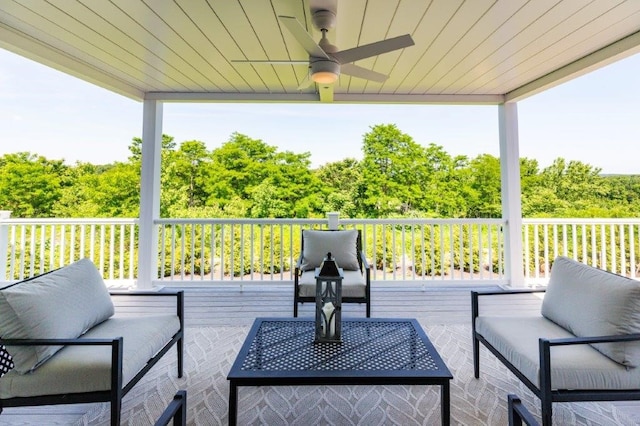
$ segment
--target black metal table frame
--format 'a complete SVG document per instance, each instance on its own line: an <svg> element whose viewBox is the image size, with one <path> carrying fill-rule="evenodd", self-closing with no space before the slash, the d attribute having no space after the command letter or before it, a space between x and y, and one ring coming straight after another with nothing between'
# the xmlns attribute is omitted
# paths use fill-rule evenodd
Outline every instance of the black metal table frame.
<svg viewBox="0 0 640 426"><path fill-rule="evenodd" d="M437 351L416 319L382 319L378 318L346 319L342 323L360 322L383 323L410 322L421 341L437 364L439 372L435 373L423 370L313 370L246 371L242 369L243 364L263 322L308 322L314 320L307 318L257 318L254 323L227 377L230 383L229 400L229 425L236 425L237 421L238 397L238 386L277 386L322 385L436 385L441 387L441 409L442 425L450 425L450 381L453 377ZM313 340L313 334L309 338ZM346 340L349 336L343 336Z"/></svg>

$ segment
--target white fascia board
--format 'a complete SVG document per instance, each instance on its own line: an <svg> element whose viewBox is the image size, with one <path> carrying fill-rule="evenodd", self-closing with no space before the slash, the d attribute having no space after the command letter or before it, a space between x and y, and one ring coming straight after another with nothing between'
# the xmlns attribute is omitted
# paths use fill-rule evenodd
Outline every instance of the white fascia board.
<svg viewBox="0 0 640 426"><path fill-rule="evenodd" d="M394 104L439 104L462 105L476 104L485 105L497 105L504 102L504 95L412 95L390 94L342 94L334 93L334 103L367 103L372 104L379 103ZM156 100L168 102L290 102L319 102L318 93L297 93L293 94L279 93L226 93L204 92L148 92L144 98L148 100Z"/></svg>
<svg viewBox="0 0 640 426"><path fill-rule="evenodd" d="M70 56L59 50L38 40L18 32L0 23L0 47L24 57L98 86L136 101L141 101L145 98L143 91L120 80Z"/></svg>
<svg viewBox="0 0 640 426"><path fill-rule="evenodd" d="M234 102L241 103L264 102L319 102L318 94L313 93L286 94L284 93L277 94L271 93L235 93L213 92L147 92L145 95L145 100L153 100L167 102Z"/></svg>
<svg viewBox="0 0 640 426"><path fill-rule="evenodd" d="M626 37L592 53L516 89L510 92L505 95L505 102L515 102L536 94L581 76L615 62L640 52L640 30Z"/></svg>

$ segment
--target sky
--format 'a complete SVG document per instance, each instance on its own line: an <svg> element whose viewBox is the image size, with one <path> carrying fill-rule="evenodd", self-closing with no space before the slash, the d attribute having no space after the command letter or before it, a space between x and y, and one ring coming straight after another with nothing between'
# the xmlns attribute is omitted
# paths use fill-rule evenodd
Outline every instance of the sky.
<svg viewBox="0 0 640 426"><path fill-rule="evenodd" d="M163 133L173 136L177 143L190 140L201 140L211 150L221 146L235 131L277 147L279 151L310 152L313 167L350 157L360 159L363 136L377 124L393 124L425 147L431 143L441 146L451 155L465 155L471 158L481 154L499 155L498 106L374 105L305 104L202 104L164 103ZM79 161L101 164L127 160L132 137L142 137L142 103L114 93L4 50L0 48L0 155L25 151L73 164ZM518 102L520 156L538 160L541 168L547 167L557 158L580 161L601 169L605 174L640 174L640 53Z"/></svg>

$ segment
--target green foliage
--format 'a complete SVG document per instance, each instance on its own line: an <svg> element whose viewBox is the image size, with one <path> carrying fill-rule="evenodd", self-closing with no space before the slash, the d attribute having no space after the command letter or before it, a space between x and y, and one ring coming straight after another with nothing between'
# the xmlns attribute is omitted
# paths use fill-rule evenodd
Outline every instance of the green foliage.
<svg viewBox="0 0 640 426"><path fill-rule="evenodd" d="M0 210L11 210L14 217L51 217L56 203L60 198L65 187L72 184L68 174L68 166L64 165L62 161L54 160L48 160L44 157L24 152L12 154L6 154L0 158Z"/></svg>
<svg viewBox="0 0 640 426"><path fill-rule="evenodd" d="M209 150L203 141L191 140L177 144L171 136L162 134L160 217L194 218L297 218L324 217L329 211L338 211L342 217L365 218L498 218L502 216L500 159L486 153L473 158L449 155L440 145L418 143L392 123L371 126L362 141L363 160L348 158L311 170L310 154L284 151L243 134L235 133L217 148ZM84 163L68 164L26 152L0 156L0 210L12 210L12 217L138 217L143 140L134 137L129 147L131 154L127 161L103 165ZM536 159L521 158L520 164L523 217L557 217L610 218L637 217L640 213L640 176L604 176L599 168L577 161L558 158L542 171ZM159 265L165 275L180 273L236 275L291 271L293 259L285 259L268 244L250 254L247 238L266 238L274 243L282 238L288 250L290 235L271 235L268 228L258 230L241 227L224 230L217 224L185 229L171 229L180 244L163 248L165 253L186 254L185 265ZM465 229L441 234L437 226L416 234L405 229L386 226L374 233L371 225L369 237L375 236L375 244L368 248L367 256L378 270L392 272L403 260L398 257L404 252L413 259L405 259L418 275L447 274L452 264L477 273L479 267L497 270L499 259L481 251L481 238L489 238L485 229L480 235L468 235ZM78 239L81 232L70 229L53 236L34 235L37 252L50 250L61 238ZM575 246L559 248L570 253L591 250L591 235L579 234ZM530 252L543 245L529 234ZM422 260L422 249L434 254L434 262ZM299 228L293 228L293 245L299 244ZM275 271L265 270L273 258L276 262ZM460 252L460 239L472 241ZM608 248L598 255L605 259L611 257ZM573 230L563 231L563 237L574 238ZM227 245L222 245L215 239L225 237ZM638 243L634 241L635 252L640 254ZM630 248L629 236L624 244Z"/></svg>

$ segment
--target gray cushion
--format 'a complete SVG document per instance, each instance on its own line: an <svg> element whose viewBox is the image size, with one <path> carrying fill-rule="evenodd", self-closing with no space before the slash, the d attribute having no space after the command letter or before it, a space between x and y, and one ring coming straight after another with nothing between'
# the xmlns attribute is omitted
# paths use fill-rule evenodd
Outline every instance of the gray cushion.
<svg viewBox="0 0 640 426"><path fill-rule="evenodd" d="M0 380L0 398L23 397L52 394L103 391L110 389L111 349L107 346L67 346L30 374L21 375L12 370ZM123 337L123 385L128 383L153 355L157 353L172 337L179 330L180 324L179 318L174 314L150 315L136 317L114 316L91 329L81 338L106 338Z"/></svg>
<svg viewBox="0 0 640 426"><path fill-rule="evenodd" d="M541 309L542 315L577 336L581 337L615 335L634 333L640 333L640 282L589 266L565 257L559 257L554 260L550 279ZM598 344L594 347L617 362L627 366L640 366L640 342Z"/></svg>
<svg viewBox="0 0 640 426"><path fill-rule="evenodd" d="M112 316L114 312L114 307L106 286L96 268L90 260L84 259L49 273L12 285L0 290L0 335L4 338L32 339L39 338L76 338L93 326ZM63 347L59 346L9 346L8 350L14 358L15 370L24 374L36 368Z"/></svg>
<svg viewBox="0 0 640 426"><path fill-rule="evenodd" d="M481 316L476 319L476 330L535 385L539 387L539 344L538 339L542 337L551 339L573 337L567 330L541 316L497 317L485 317ZM608 389L612 390L629 389L637 389L640 382L640 368L628 368L612 360L589 345L570 345L572 346L552 347L551 352L551 363L552 367L551 378L552 389Z"/></svg>
<svg viewBox="0 0 640 426"><path fill-rule="evenodd" d="M355 297L364 298L366 295L366 280L364 275L359 271L344 271L344 276L342 284L342 297ZM302 273L299 279L299 296L306 297L315 297L316 286L315 271L307 271Z"/></svg>
<svg viewBox="0 0 640 426"><path fill-rule="evenodd" d="M357 242L358 230L326 231L304 230L302 234L303 242L303 248L301 269L304 271L311 270L318 268L329 251L338 265L345 270L359 270L357 247Z"/></svg>

